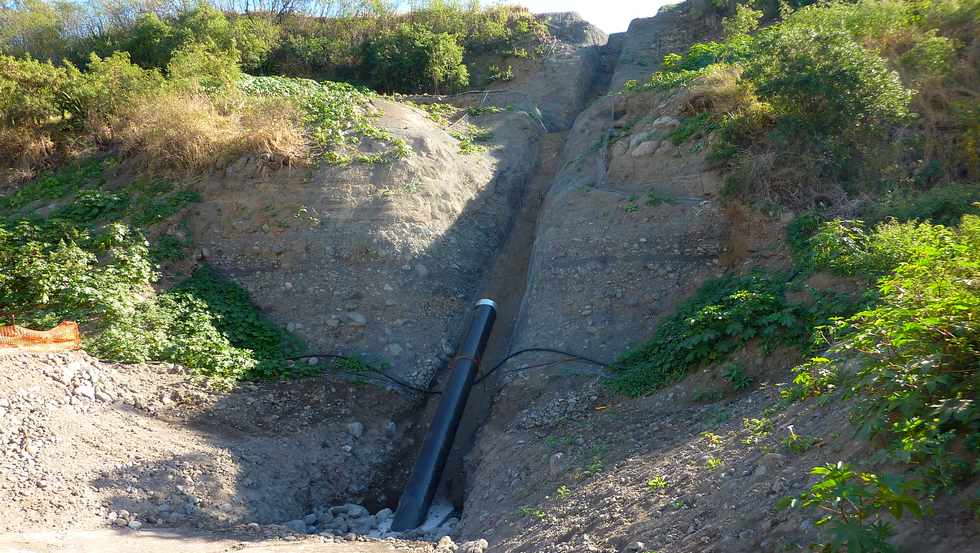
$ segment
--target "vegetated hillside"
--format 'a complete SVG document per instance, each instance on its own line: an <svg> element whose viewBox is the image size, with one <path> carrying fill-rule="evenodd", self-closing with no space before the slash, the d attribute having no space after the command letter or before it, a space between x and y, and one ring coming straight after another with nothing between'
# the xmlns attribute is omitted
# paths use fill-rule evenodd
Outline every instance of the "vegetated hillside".
<svg viewBox="0 0 980 553"><path fill-rule="evenodd" d="M240 16L211 9L99 12L88 28L72 27L61 3L7 6L0 68L2 156L11 176L0 202L0 311L23 324L44 327L68 316L83 321L89 351L108 360L177 362L211 385L319 373L318 365L288 362L301 351L362 352L425 387L452 351L453 331L507 233L534 168L558 166L538 220L524 297L502 348L553 347L609 362L602 372L546 357L503 370L491 415L468 456L461 533L506 551L740 551L817 549L827 551L965 551L977 543L977 523L980 204L977 179L978 1L882 0L758 3L691 0L639 21L613 42L571 15L531 17L520 9L464 10L439 3L407 15L356 13L325 19L286 13ZM407 93L464 87L464 71L497 79L488 91L452 99L389 97L347 83L306 80L299 76L342 78ZM535 159L538 152L560 150L541 134L570 128L559 161ZM372 366L347 357L330 367L362 377ZM303 516L299 500L283 515Z"/></svg>
<svg viewBox="0 0 980 553"><path fill-rule="evenodd" d="M286 43L300 27L360 24L365 29L343 47L352 57L370 41L406 31L416 53L392 45L390 51L408 58L354 57L364 72L402 71L406 76L432 75L452 67L466 73L458 55L439 59L439 46L417 41L411 33L436 33L452 42L465 37L474 56L516 56L527 64L508 90L460 99L456 107L430 98L388 98L348 83L247 74L250 37L238 34L243 18L202 5L185 12L152 12L75 32L53 4L31 3L4 9L11 26L4 49L17 54L0 56L0 86L4 87L2 157L9 170L9 193L3 199L5 287L1 310L19 322L40 327L64 317L82 321L90 352L120 361L166 360L181 363L214 382L228 385L240 379L317 373L317 367L289 367L286 357L312 350L370 354L377 362L385 358L423 384L449 349L452 329L481 278L481 266L498 247L519 205L524 181L533 173L538 135L566 125L590 90L595 54L588 51L605 36L575 16L536 19L520 9L465 9L437 4L405 14L357 14L317 20L293 13L276 20ZM560 95L538 84L531 66L563 68L549 83L562 83ZM548 46L547 59L505 50L519 44ZM70 52L102 43L118 49L111 53L89 52L76 66ZM397 90L409 92L420 87L384 77ZM454 270L435 279L433 272L448 264ZM41 55L61 56L61 62L37 60ZM571 42L551 36L544 23ZM45 263L18 263L27 256ZM147 37L151 21L159 33Z"/></svg>
<svg viewBox="0 0 980 553"><path fill-rule="evenodd" d="M493 526L496 543L507 551L735 551L782 550L869 551L968 551L977 537L978 368L977 205L978 2L867 1L765 6L687 2L632 24L623 44L646 45L663 57L658 72L635 82L637 47L625 48L612 83L626 83L623 91L586 108L573 127L540 223L515 349L548 343L612 363L608 378L598 380L566 360L564 369L510 373L472 455L463 533ZM653 37L667 22L699 28L706 10L725 16L718 28L684 49Z"/></svg>

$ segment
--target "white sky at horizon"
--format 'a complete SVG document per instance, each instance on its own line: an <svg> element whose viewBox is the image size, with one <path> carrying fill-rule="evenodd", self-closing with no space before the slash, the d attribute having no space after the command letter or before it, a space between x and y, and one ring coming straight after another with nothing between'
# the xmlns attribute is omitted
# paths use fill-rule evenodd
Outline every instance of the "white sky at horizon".
<svg viewBox="0 0 980 553"><path fill-rule="evenodd" d="M577 12L586 20L608 33L626 31L631 19L654 16L661 6L680 2L682 0L517 0L506 2L524 6L536 13L572 11Z"/></svg>

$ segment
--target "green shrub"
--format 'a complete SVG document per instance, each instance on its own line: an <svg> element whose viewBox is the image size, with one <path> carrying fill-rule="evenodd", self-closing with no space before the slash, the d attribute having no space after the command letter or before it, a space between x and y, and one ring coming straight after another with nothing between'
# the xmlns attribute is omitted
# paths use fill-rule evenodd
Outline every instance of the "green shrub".
<svg viewBox="0 0 980 553"><path fill-rule="evenodd" d="M726 39L730 39L749 34L757 29L760 21L763 16L763 12L754 9L746 5L740 4L736 6L734 16L722 19L722 25Z"/></svg>
<svg viewBox="0 0 980 553"><path fill-rule="evenodd" d="M949 73L956 58L956 46L955 41L949 38L932 34L916 43L913 47L902 56L902 61L905 65L921 74L942 77Z"/></svg>
<svg viewBox="0 0 980 553"><path fill-rule="evenodd" d="M445 33L437 33L418 25L402 25L392 32L387 32L365 42L362 51L364 62L369 70L369 80L375 88L386 91L438 92L443 84L449 91L468 84L468 71L462 62L463 50L455 36Z"/></svg>
<svg viewBox="0 0 980 553"><path fill-rule="evenodd" d="M253 304L247 291L231 281L222 277L208 266L203 266L194 271L191 277L175 286L169 293L181 297L192 297L213 317L215 328L234 346L249 351L255 362L254 367L242 372L242 376L248 378L278 378L294 372L288 368L285 357L302 353L303 345L301 341L263 316Z"/></svg>
<svg viewBox="0 0 980 553"><path fill-rule="evenodd" d="M845 374L840 364L847 359L859 359L860 365L848 384L848 394L858 401L852 415L865 434L880 439L890 459L912 464L937 485L948 485L959 478L968 478L978 470L977 458L980 453L980 408L977 404L980 362L980 287L980 217L966 214L957 230L922 223L913 227L895 223L879 226L874 238L892 242L904 250L899 264L878 282L878 304L837 324L832 335L838 338L827 355L797 369L795 397L814 395L829 382L827 376L837 373L837 383ZM857 262L853 265L883 266L878 262Z"/></svg>
<svg viewBox="0 0 980 553"><path fill-rule="evenodd" d="M67 171L53 174L28 185L0 204L0 315L7 321L11 316L21 325L47 329L65 319L76 320L82 325L85 349L98 357L124 362L167 361L186 365L197 377L223 387L243 379L280 377L300 374L308 368L287 369L284 357L302 347L299 341L264 318L251 303L243 289L204 267L173 289L164 293L153 292L158 277L142 230L174 215L194 198L169 186L134 184L112 191L102 188L102 163L93 160ZM45 220L26 220L36 202L56 200L63 204ZM127 218L138 227L126 225Z"/></svg>
<svg viewBox="0 0 980 553"><path fill-rule="evenodd" d="M63 89L66 81L66 72L64 68L54 66L51 62L39 62L29 57L20 59L0 54L0 116L2 123L14 127L39 127L54 119L62 117L64 113L62 98Z"/></svg>
<svg viewBox="0 0 980 553"><path fill-rule="evenodd" d="M886 274L918 255L924 249L940 248L953 237L947 228L926 223L889 221L878 225L870 233L866 230L862 221L847 221L835 220L824 223L810 241L815 265L819 268L834 271L847 276L864 276L872 278Z"/></svg>
<svg viewBox="0 0 980 553"><path fill-rule="evenodd" d="M889 69L884 59L855 42L850 35L842 31L817 31L807 28L777 26L762 33L757 40L757 52L746 62L743 76L754 84L759 98L771 102L780 115L810 131L825 134L868 131L877 128L887 122L907 118L911 92L903 87L897 73Z"/></svg>
<svg viewBox="0 0 980 553"><path fill-rule="evenodd" d="M210 44L187 42L174 52L167 66L168 79L172 85L189 90L199 90L213 96L226 95L232 91L241 77L238 52L233 48L229 50L221 50Z"/></svg>
<svg viewBox="0 0 980 553"><path fill-rule="evenodd" d="M779 508L798 507L805 509L818 509L823 515L816 524L827 529L830 535L830 542L817 545L813 549L830 553L893 553L898 550L887 541L895 533L891 526L882 518L882 514L888 514L898 521L907 513L920 518L923 514L923 507L913 494L917 487L915 481L904 481L895 477L880 477L871 473L858 473L842 462L812 468L810 474L820 479L796 498L787 498L779 502Z"/></svg>
<svg viewBox="0 0 980 553"><path fill-rule="evenodd" d="M156 70L145 70L130 62L129 53L117 52L103 59L93 53L90 58L86 72L80 71L72 65L67 66L67 82L64 93L66 106L81 124L87 116L95 116L105 121L122 107L134 102L140 97L158 89L163 85L163 76Z"/></svg>
<svg viewBox="0 0 980 553"><path fill-rule="evenodd" d="M132 28L121 37L125 45L125 49L130 55L133 62L145 68L164 68L169 63L173 52L179 45L173 26L168 22L161 19L154 13L150 12L139 17Z"/></svg>
<svg viewBox="0 0 980 553"><path fill-rule="evenodd" d="M242 68L249 72L257 71L264 67L273 51L278 47L281 39L281 28L271 21L263 18L246 16L234 19L231 28L231 36L234 46L240 53Z"/></svg>
<svg viewBox="0 0 980 553"><path fill-rule="evenodd" d="M620 392L632 395L639 395L651 392L679 379L690 369L707 362L720 361L752 339L760 339L771 345L782 341L799 339L805 325L805 315L800 307L788 305L785 298L785 284L780 280L757 272L743 277L730 276L708 281L690 298L681 304L672 315L658 323L651 339L623 356L614 364L616 375L611 383L613 388Z"/></svg>
<svg viewBox="0 0 980 553"><path fill-rule="evenodd" d="M958 225L963 215L969 214L980 215L980 188L976 185L954 185L940 185L921 192L905 189L897 189L882 196L869 206L866 218L871 222L879 222L891 217L901 221L927 221L948 227Z"/></svg>

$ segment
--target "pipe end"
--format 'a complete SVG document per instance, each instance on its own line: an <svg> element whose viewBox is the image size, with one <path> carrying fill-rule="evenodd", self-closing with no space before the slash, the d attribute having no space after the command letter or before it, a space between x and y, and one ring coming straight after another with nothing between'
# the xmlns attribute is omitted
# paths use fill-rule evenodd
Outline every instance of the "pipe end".
<svg viewBox="0 0 980 553"><path fill-rule="evenodd" d="M475 307L479 307L485 305L490 307L495 310L497 309L497 304L492 299L484 298L476 301Z"/></svg>

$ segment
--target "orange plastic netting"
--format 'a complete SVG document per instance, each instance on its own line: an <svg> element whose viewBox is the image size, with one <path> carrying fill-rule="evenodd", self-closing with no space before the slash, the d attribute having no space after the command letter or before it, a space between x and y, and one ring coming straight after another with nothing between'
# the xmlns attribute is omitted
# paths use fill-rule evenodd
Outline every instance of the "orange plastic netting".
<svg viewBox="0 0 980 553"><path fill-rule="evenodd" d="M45 351L45 352L75 350L81 348L81 339L78 324L71 321L65 321L54 328L46 331L37 331L14 325L0 326L0 350Z"/></svg>

